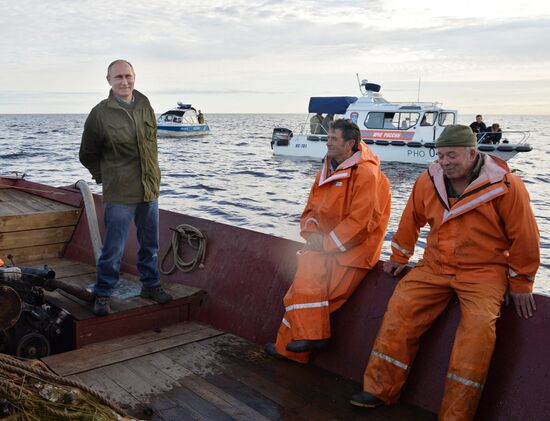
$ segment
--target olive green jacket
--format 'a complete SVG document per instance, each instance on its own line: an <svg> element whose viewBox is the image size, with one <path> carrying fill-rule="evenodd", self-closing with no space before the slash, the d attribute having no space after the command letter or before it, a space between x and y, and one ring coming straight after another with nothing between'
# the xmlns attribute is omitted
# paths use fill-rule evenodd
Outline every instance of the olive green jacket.
<svg viewBox="0 0 550 421"><path fill-rule="evenodd" d="M125 109L116 99L112 91L107 99L102 101L92 109L85 123L80 149L79 157L81 162L90 172L95 181L103 184L103 194L105 202L119 203L136 203L152 201L159 197L160 185L160 171L158 163L158 157L156 131L156 119L152 108L146 96L134 90L135 107L131 110Z"/></svg>

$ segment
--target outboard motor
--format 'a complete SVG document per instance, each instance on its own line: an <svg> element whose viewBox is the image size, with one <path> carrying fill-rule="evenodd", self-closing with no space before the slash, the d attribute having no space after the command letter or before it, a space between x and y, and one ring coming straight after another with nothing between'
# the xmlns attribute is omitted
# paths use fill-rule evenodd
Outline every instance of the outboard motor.
<svg viewBox="0 0 550 421"><path fill-rule="evenodd" d="M274 145L281 146L288 146L290 140L293 136L293 134L292 130L285 128L274 128L272 135L271 146L272 149Z"/></svg>

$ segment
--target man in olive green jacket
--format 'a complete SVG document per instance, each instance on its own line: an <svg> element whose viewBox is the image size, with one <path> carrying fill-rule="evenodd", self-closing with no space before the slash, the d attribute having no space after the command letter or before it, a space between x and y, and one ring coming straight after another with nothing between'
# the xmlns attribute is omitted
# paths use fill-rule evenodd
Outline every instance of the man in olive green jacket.
<svg viewBox="0 0 550 421"><path fill-rule="evenodd" d="M105 234L101 255L97 263L97 279L94 289L95 296L94 313L98 315L110 314L110 297L118 281L121 261L131 221L135 221L140 247L137 258L137 267L140 273L142 284L141 296L162 303L170 301L172 297L160 287L158 264L158 200L160 189L160 171L158 163L155 114L146 96L134 89L135 74L132 65L124 60L116 60L108 66L107 80L111 87L109 97L94 107L86 120L79 155L80 161L89 171L98 184L102 184L103 190Z"/></svg>

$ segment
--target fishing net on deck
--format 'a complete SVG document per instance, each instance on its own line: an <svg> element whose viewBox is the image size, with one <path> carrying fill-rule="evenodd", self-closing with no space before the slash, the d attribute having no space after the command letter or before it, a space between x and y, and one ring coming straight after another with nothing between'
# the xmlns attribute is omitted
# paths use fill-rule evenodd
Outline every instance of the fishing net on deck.
<svg viewBox="0 0 550 421"><path fill-rule="evenodd" d="M0 419L9 421L30 420L50 421L67 420L88 420L99 421L126 420L130 419L123 410L97 392L85 385L73 380L55 375L39 360L26 361L0 353Z"/></svg>

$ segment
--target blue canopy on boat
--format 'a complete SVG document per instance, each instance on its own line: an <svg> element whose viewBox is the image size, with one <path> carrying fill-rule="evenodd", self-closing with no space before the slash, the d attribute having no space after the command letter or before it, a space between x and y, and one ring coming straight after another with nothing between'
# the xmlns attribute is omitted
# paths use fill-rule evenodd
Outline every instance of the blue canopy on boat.
<svg viewBox="0 0 550 421"><path fill-rule="evenodd" d="M350 104L352 104L357 101L357 97L347 96L341 97L311 97L309 103L309 113L323 113L340 114L344 114Z"/></svg>

